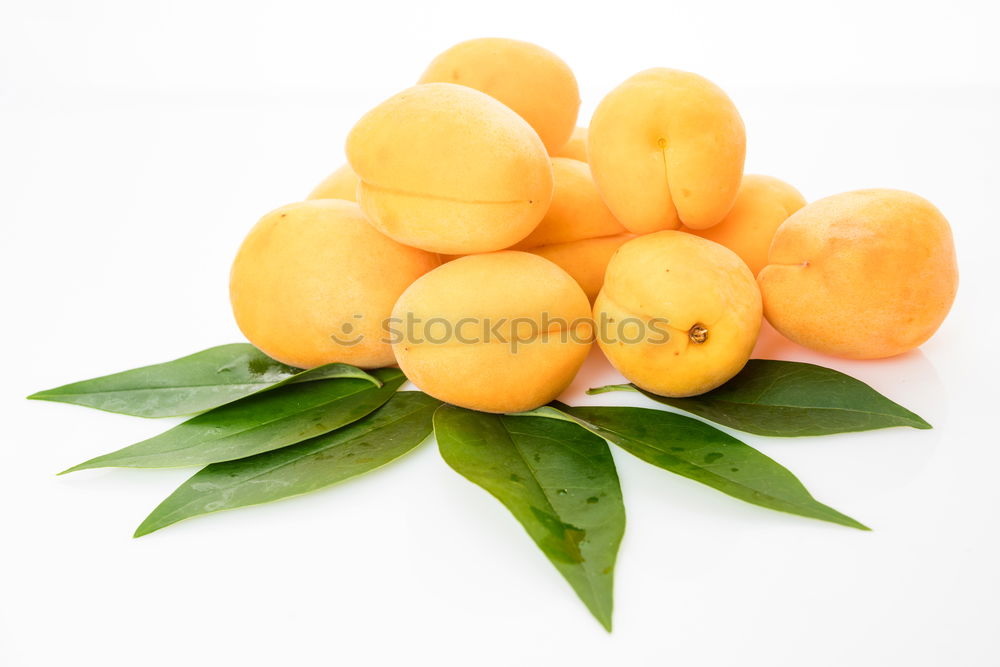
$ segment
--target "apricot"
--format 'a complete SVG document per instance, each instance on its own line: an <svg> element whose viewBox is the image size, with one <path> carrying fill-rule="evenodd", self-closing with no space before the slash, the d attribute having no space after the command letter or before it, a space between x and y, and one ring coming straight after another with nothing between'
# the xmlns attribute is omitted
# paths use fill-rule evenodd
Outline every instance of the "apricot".
<svg viewBox="0 0 1000 667"><path fill-rule="evenodd" d="M334 199L318 199L288 205L266 214L251 230L239 250L231 270L230 293L235 319L247 339L269 356L294 367L307 368L339 361L370 369L395 363L383 325L399 295L418 277L440 264L436 255L400 244L374 230L355 203Z"/></svg>
<svg viewBox="0 0 1000 667"><path fill-rule="evenodd" d="M434 59L420 78L419 83L443 82L464 85L483 92L498 100L517 113L533 127L549 150L560 148L568 141L574 128L580 105L580 97L576 79L567 64L553 53L532 43L503 38L482 38L462 42L446 50Z"/></svg>
<svg viewBox="0 0 1000 667"><path fill-rule="evenodd" d="M731 209L741 182L745 152L745 130L741 117L729 97L713 83L695 74L671 69L656 68L634 75L608 94L599 104L589 125L587 155L598 189L614 215L630 231L639 234L685 226L694 229L703 229L719 223Z"/></svg>
<svg viewBox="0 0 1000 667"><path fill-rule="evenodd" d="M551 159L554 187L550 206L539 224L530 234L513 246L514 249L525 249L557 243L563 243L582 239L621 234L627 231L604 203L596 187L587 164L577 160L557 157Z"/></svg>
<svg viewBox="0 0 1000 667"><path fill-rule="evenodd" d="M568 141L563 146L556 150L551 152L552 157L563 157L570 158L585 162L587 161L587 138L588 130L584 127L576 127L573 131Z"/></svg>
<svg viewBox="0 0 1000 667"><path fill-rule="evenodd" d="M356 193L359 179L347 163L335 170L328 176L308 195L307 199L340 199L350 201L356 201Z"/></svg>
<svg viewBox="0 0 1000 667"><path fill-rule="evenodd" d="M747 264L753 274L757 275L767 262L767 254L774 234L783 221L807 203L795 188L781 180L769 176L748 174L744 176L733 207L720 223L709 228L700 230L688 229L689 232L724 245L741 257Z"/></svg>
<svg viewBox="0 0 1000 667"><path fill-rule="evenodd" d="M758 275L766 318L779 332L799 344L830 355L860 359L881 358L899 354L920 346L937 330L950 310L958 285L957 261L949 222L930 202L912 193L888 189L870 189L837 194L809 204L788 218L779 228L772 241L767 264Z"/></svg>
<svg viewBox="0 0 1000 667"><path fill-rule="evenodd" d="M365 115L350 132L347 141L348 162L359 177L358 202L372 224L383 233L401 243L434 252L460 254L487 252L506 248L527 236L541 221L552 199L553 179L549 158L538 135L521 117L490 96L468 87L446 83L430 83L415 86L390 98Z"/></svg>
<svg viewBox="0 0 1000 667"><path fill-rule="evenodd" d="M738 373L746 363L755 344L761 323L761 297L749 268L734 252L718 244L680 231L662 231L633 239L620 247L609 263L603 287L594 305L598 344L614 367L638 387L659 395L678 397L698 395L719 386Z"/></svg>
<svg viewBox="0 0 1000 667"><path fill-rule="evenodd" d="M603 282L605 269L611 256L620 245L632 237L610 212L597 191L587 163L567 158L553 158L554 192L551 204L544 218L532 233L512 248L534 253L552 261L569 273L580 285L591 301L595 298Z"/></svg>
<svg viewBox="0 0 1000 667"><path fill-rule="evenodd" d="M515 250L459 257L422 276L403 292L393 310L393 349L401 369L417 387L436 398L465 408L498 413L531 410L552 400L568 386L589 352L593 334L588 299L574 280L555 264L532 254Z"/></svg>
<svg viewBox="0 0 1000 667"><path fill-rule="evenodd" d="M617 249L623 244L636 237L631 234L624 233L617 235L592 238L538 247L527 251L551 261L567 272L581 287L592 304L595 300L603 284L607 265Z"/></svg>

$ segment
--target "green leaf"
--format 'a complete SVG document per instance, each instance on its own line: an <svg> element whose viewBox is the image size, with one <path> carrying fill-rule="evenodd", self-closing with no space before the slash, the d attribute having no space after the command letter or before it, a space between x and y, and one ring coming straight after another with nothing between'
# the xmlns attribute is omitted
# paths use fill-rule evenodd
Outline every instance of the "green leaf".
<svg viewBox="0 0 1000 667"><path fill-rule="evenodd" d="M703 484L744 501L767 508L865 530L869 529L855 520L817 501L791 472L770 458L726 433L696 419L656 409L621 407L573 407L555 403L527 414L565 419L569 418L648 463Z"/></svg>
<svg viewBox="0 0 1000 667"><path fill-rule="evenodd" d="M382 386L360 379L331 379L291 384L277 389L261 392L203 413L157 436L77 465L63 472L102 467L144 467L148 468L202 465L241 458L287 446L323 434L360 419L386 402L406 379L398 369L388 368L374 371Z"/></svg>
<svg viewBox="0 0 1000 667"><path fill-rule="evenodd" d="M572 423L536 417L507 416L476 412L452 406L443 406L434 415L434 427L442 456L452 468L493 495L509 509L539 547L570 584L594 616L610 631L612 613L614 564L625 525L625 515L617 473L607 443Z"/></svg>
<svg viewBox="0 0 1000 667"><path fill-rule="evenodd" d="M929 429L930 425L919 416L881 395L865 383L832 369L800 362L753 359L739 374L719 388L695 397L677 398L658 396L629 384L615 385L591 389L588 394L625 390L640 392L654 400L729 427L754 434L783 437L810 436L870 430L900 426Z"/></svg>
<svg viewBox="0 0 1000 667"><path fill-rule="evenodd" d="M190 415L217 407L265 389L288 383L342 377L365 379L376 384L378 380L360 369L344 364L330 364L307 371L302 371L271 359L250 344L237 343L214 347L173 361L143 367L66 385L32 394L29 399L70 403L116 413L145 417L161 417Z"/></svg>
<svg viewBox="0 0 1000 667"><path fill-rule="evenodd" d="M398 392L373 413L353 423L326 434L286 447L240 459L211 464L188 479L153 511L136 530L134 536L139 537L187 518L214 512L269 502L314 491L378 468L407 453L425 440L432 430L432 415L442 403L420 392Z"/></svg>

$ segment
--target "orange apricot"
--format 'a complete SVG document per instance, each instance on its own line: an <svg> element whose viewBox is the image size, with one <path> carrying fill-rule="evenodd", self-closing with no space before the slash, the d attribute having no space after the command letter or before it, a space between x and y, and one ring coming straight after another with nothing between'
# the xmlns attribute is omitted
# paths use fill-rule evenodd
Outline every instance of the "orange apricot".
<svg viewBox="0 0 1000 667"><path fill-rule="evenodd" d="M526 120L536 131L549 150L561 147L569 140L577 118L580 102L579 90L575 77L566 63L553 53L532 43L502 38L482 38L465 41L449 48L434 59L420 78L419 83L441 82L459 84L479 90L502 102Z"/></svg>
<svg viewBox="0 0 1000 667"><path fill-rule="evenodd" d="M756 276L767 262L767 256L771 241L778 227L793 213L804 206L806 202L802 195L792 186L778 179L769 176L749 174L744 176L733 207L720 223L706 229L686 229L691 233L724 245L741 257Z"/></svg>
<svg viewBox="0 0 1000 667"><path fill-rule="evenodd" d="M357 200L373 226L398 242L433 252L456 254L488 252L506 248L527 236L543 218L553 195L552 169L545 148L535 131L518 115L492 97L468 87L446 83L428 83L409 88L371 110L352 128L347 140L347 160L360 179Z"/></svg>
<svg viewBox="0 0 1000 667"><path fill-rule="evenodd" d="M632 236L614 217L597 192L587 164L573 159L555 157L552 162L555 187L552 202L544 218L530 235L511 248L527 251L549 259L569 273L579 284L592 302L602 285L606 266L615 250Z"/></svg>
<svg viewBox="0 0 1000 667"><path fill-rule="evenodd" d="M356 195L359 179L347 163L335 170L310 192L307 199L340 199L348 201L356 201Z"/></svg>
<svg viewBox="0 0 1000 667"><path fill-rule="evenodd" d="M555 264L532 254L513 250L461 257L440 266L415 281L400 297L393 310L394 351L400 367L417 387L436 398L465 408L498 413L531 410L552 400L568 386L589 352L593 334L588 300L576 282Z"/></svg>
<svg viewBox="0 0 1000 667"><path fill-rule="evenodd" d="M550 152L553 157L562 157L575 159L583 162L587 162L587 138L588 130L584 127L576 127L573 131L568 141L561 147L556 150Z"/></svg>
<svg viewBox="0 0 1000 667"><path fill-rule="evenodd" d="M920 346L938 329L951 308L958 286L958 269L951 228L941 212L928 201L912 193L888 189L871 189L841 193L810 203L788 218L778 229L772 241L767 263L758 276L767 320L785 336L802 345L830 355L860 359L881 358L899 354Z"/></svg>
<svg viewBox="0 0 1000 667"><path fill-rule="evenodd" d="M611 258L619 247L636 236L624 233L617 235L583 239L533 248L527 251L551 261L567 272L579 284L592 304L602 287L607 266Z"/></svg>
<svg viewBox="0 0 1000 667"><path fill-rule="evenodd" d="M743 121L729 97L715 84L695 74L657 67L634 75L608 94L597 107L588 130L587 156L599 191L615 216L630 231L639 234L685 226L694 229L707 228L720 222L732 207L741 181L745 154L745 131Z"/></svg>
<svg viewBox="0 0 1000 667"><path fill-rule="evenodd" d="M370 369L395 363L384 325L397 298L413 281L440 263L436 255L394 242L369 225L356 203L335 199L317 199L284 206L264 216L252 229L240 248L231 270L230 295L236 322L249 341L271 357L295 367L310 368L331 362L342 362Z"/></svg>
<svg viewBox="0 0 1000 667"><path fill-rule="evenodd" d="M633 239L620 247L609 262L603 286L594 305L598 344L613 366L638 387L659 395L677 397L699 395L722 384L741 371L752 351L761 325L761 297L749 268L735 253L716 243L679 231L662 231Z"/></svg>

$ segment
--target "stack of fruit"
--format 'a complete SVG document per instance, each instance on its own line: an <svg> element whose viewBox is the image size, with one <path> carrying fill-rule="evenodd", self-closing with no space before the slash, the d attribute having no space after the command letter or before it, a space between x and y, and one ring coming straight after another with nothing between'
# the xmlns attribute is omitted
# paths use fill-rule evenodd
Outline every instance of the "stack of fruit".
<svg viewBox="0 0 1000 667"><path fill-rule="evenodd" d="M943 322L957 291L957 266L949 223L931 203L910 193L882 188L843 193L808 204L794 187L769 176L744 175L745 129L735 105L721 89L699 75L668 69L650 69L631 77L601 100L587 129L576 127L580 98L574 74L559 57L536 45L505 39L477 39L450 48L431 62L418 84L386 100L361 118L346 138L348 164L336 170L304 201L270 212L253 228L236 257L231 276L231 298L237 322L249 341L272 358L301 369L339 361L368 369L397 365L425 393L455 405L487 412L516 412L534 409L556 398L572 381L595 339L613 366L638 387L660 396L687 397L716 388L742 370L755 344L763 317L792 341L831 355L872 359L899 354L924 343Z"/></svg>

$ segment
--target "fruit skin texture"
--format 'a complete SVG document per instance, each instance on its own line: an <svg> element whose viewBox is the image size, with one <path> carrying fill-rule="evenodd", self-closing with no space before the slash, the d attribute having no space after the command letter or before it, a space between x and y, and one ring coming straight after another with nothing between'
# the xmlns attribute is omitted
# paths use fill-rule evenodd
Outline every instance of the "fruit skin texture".
<svg viewBox="0 0 1000 667"><path fill-rule="evenodd" d="M790 215L806 205L806 200L794 187L774 177L749 174L744 176L734 206L726 217L718 224L703 230L685 230L702 237L724 245L741 257L756 276L766 264L771 241L777 229Z"/></svg>
<svg viewBox="0 0 1000 667"><path fill-rule="evenodd" d="M598 343L613 366L638 387L659 395L677 397L698 395L723 384L742 369L751 354L761 325L761 297L749 269L737 255L723 246L680 231L662 231L637 238L621 246L609 263L604 285L595 303L594 314L598 329ZM659 326L669 332L669 341L648 330L654 318L665 318L668 322ZM639 326L622 324L634 317L646 323L647 333L640 338ZM619 325L624 335L618 336Z"/></svg>
<svg viewBox="0 0 1000 667"><path fill-rule="evenodd" d="M525 238L542 219L552 198L553 178L549 158L539 137L520 116L491 97L468 87L445 83L429 83L408 88L369 111L352 129L347 140L348 161L361 180L358 190L358 202L374 226L398 242L433 252L452 254L480 253L503 249Z"/></svg>
<svg viewBox="0 0 1000 667"><path fill-rule="evenodd" d="M307 199L339 199L355 202L359 179L347 163L335 170L328 176L308 195Z"/></svg>
<svg viewBox="0 0 1000 667"><path fill-rule="evenodd" d="M770 247L768 265L758 274L767 320L783 335L806 347L835 356L864 359L893 356L920 346L937 330L951 308L958 286L957 262L950 224L930 202L910 192L887 189L871 189L842 193L813 202L792 215L779 227Z"/></svg>
<svg viewBox="0 0 1000 667"><path fill-rule="evenodd" d="M642 234L686 226L693 229L703 229L719 223L733 206L741 181L745 154L745 129L742 119L729 97L713 83L695 74L657 67L634 75L608 94L599 104L589 125L587 155L598 189L617 219L632 232Z"/></svg>
<svg viewBox="0 0 1000 667"><path fill-rule="evenodd" d="M550 152L553 157L562 157L574 159L587 163L587 145L588 129L585 127L575 127L568 142L558 149Z"/></svg>
<svg viewBox="0 0 1000 667"><path fill-rule="evenodd" d="M533 127L549 150L557 149L568 142L575 125L580 105L578 84L568 65L553 53L532 43L502 38L482 38L462 42L446 50L434 59L420 78L419 83L443 82L464 85L480 91L498 100L517 113Z"/></svg>
<svg viewBox="0 0 1000 667"><path fill-rule="evenodd" d="M378 232L366 221L357 204L335 199L318 199L284 206L264 216L251 230L238 252L231 271L230 294L236 322L249 341L271 357L295 367L309 368L332 362L342 362L368 369L395 364L392 350L381 327L400 293L420 276L440 264L435 254L401 245ZM365 337L357 346L339 344L330 337L335 334L346 341L357 336Z"/></svg>
<svg viewBox="0 0 1000 667"><path fill-rule="evenodd" d="M393 310L394 326L399 326L403 334L392 346L401 369L417 387L436 398L465 408L498 413L531 410L552 400L569 385L590 350L592 336L589 301L574 280L555 264L529 253L513 251L458 257L418 279L401 295ZM443 321L448 322L465 342L452 337L444 341ZM402 324L409 315L420 320L409 332ZM546 341L539 332L531 341L532 322L536 332L551 331ZM553 327L555 318L562 318L568 328ZM495 326L488 342L484 330ZM437 325L424 325L433 318L440 318ZM511 342L516 338L521 341L513 350ZM462 321L468 322L456 331L455 327ZM496 339L497 332L507 343Z"/></svg>
<svg viewBox="0 0 1000 667"><path fill-rule="evenodd" d="M531 234L512 248L531 252L554 262L570 274L581 286L592 303L603 283L605 268L615 250L632 236L614 217L598 194L587 164L578 160L557 157L552 159L555 186L552 202L544 218Z"/></svg>

